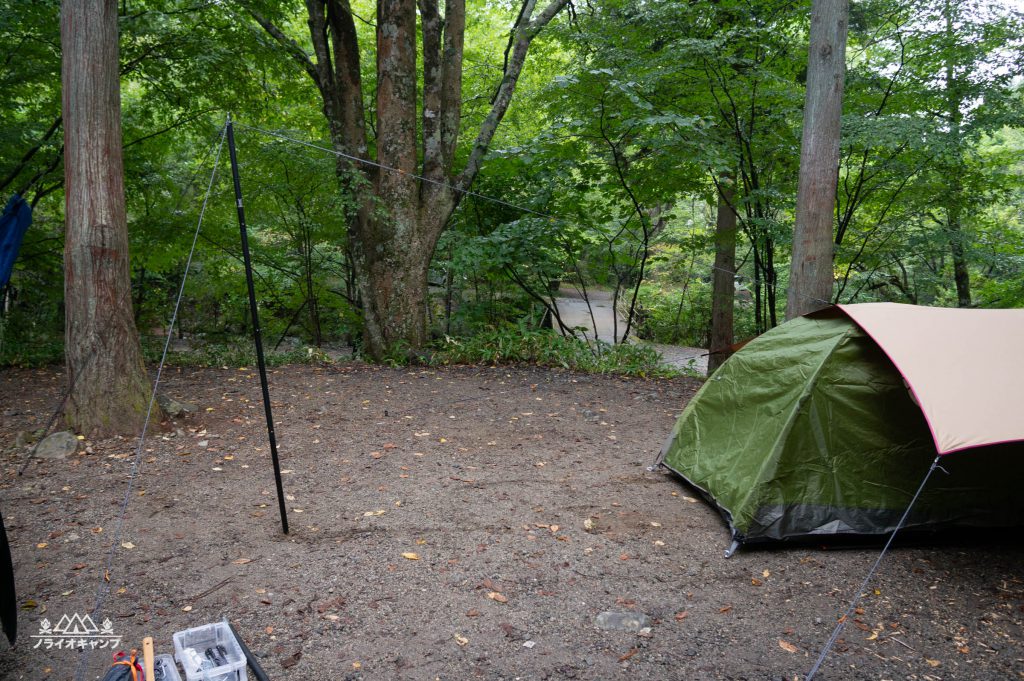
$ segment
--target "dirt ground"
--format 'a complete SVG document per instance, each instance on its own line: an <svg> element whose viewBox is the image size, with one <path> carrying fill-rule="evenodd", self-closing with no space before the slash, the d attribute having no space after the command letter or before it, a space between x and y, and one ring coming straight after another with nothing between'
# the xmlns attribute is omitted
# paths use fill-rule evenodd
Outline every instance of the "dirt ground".
<svg viewBox="0 0 1024 681"><path fill-rule="evenodd" d="M274 370L270 378L292 533L281 534L256 375L250 368L166 370L163 392L198 405L199 412L168 424L147 439L102 612L128 648L152 634L159 652L172 652L172 632L230 617L273 679L791 679L805 675L877 552L877 548L748 550L724 560L729 534L718 514L672 476L646 470L698 382L687 378L659 381L583 375L530 367L384 368L356 363L322 367L292 366ZM42 621L93 610L136 445L129 439L82 442L85 450L65 460L33 461L19 478L25 449L12 448L17 432L41 427L58 399L62 377L54 370L0 372L0 437L4 444L0 500L16 566L20 636L15 649L0 642L0 679L69 679L80 657L70 650L36 647ZM819 679L1024 679L1024 546L1005 543L901 548L892 552L820 674ZM641 633L598 628L596 618L605 611L648 615L652 626ZM110 654L100 649L89 654L89 680L103 676Z"/></svg>

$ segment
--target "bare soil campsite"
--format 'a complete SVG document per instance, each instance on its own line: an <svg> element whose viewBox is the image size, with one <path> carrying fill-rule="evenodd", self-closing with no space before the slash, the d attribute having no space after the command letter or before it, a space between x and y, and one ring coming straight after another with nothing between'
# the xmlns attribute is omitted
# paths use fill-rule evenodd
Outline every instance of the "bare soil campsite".
<svg viewBox="0 0 1024 681"><path fill-rule="evenodd" d="M147 438L112 569L103 613L128 649L153 635L158 652L171 652L172 633L228 617L274 679L794 679L805 675L878 552L877 546L842 549L809 545L773 550L743 550L725 560L729 532L717 512L677 478L648 468L699 381L687 378L644 380L517 366L391 368L356 363L279 367L270 376L291 532L282 535L254 368L165 369L161 392L196 406L195 412L156 426ZM20 640L0 650L0 677L7 679L69 679L80 659L77 652L37 645L42 621L93 611L137 445L132 439L85 440L68 458L26 462L18 434L43 428L65 385L60 371L7 369L0 373L0 438L5 444L0 498L16 570ZM890 552L818 679L1024 679L1024 549L1019 542L919 544ZM110 663L108 651L95 650L90 655L88 678L100 678Z"/></svg>

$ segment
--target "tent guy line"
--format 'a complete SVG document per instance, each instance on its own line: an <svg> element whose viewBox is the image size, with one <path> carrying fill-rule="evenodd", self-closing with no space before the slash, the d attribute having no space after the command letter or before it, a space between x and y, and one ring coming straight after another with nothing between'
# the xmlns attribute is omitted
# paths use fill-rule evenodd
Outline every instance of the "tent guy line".
<svg viewBox="0 0 1024 681"><path fill-rule="evenodd" d="M860 584L843 615L839 618L832 633L806 677L804 681L812 681L843 630L846 624L863 596L865 590L891 546L898 532L903 526L920 495L924 489L933 472L938 469L948 474L938 463L942 455L937 455L925 475L914 495L880 553Z"/></svg>
<svg viewBox="0 0 1024 681"><path fill-rule="evenodd" d="M116 527L107 558L105 567L99 578L95 604L92 614L93 620L98 620L110 591L112 563L120 546L125 519L135 481L141 468L141 461L146 435L154 407L162 373L173 334L173 329L176 322L201 228L219 166L220 159L227 133L226 124L222 130L212 171L200 212L178 293L150 397L145 420L140 434L127 485L116 523ZM84 646L79 656L79 662L74 677L75 681L83 681L88 670L88 665L91 649Z"/></svg>

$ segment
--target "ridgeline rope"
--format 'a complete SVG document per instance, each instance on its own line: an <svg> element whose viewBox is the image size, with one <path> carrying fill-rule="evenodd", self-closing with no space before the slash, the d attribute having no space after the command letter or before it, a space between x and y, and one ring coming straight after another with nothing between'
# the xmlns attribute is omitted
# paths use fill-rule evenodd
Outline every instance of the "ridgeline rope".
<svg viewBox="0 0 1024 681"><path fill-rule="evenodd" d="M287 136L281 133L239 123L234 121L235 127L255 132L299 145L314 149L361 164L410 177L417 180L444 187L461 194L506 207L554 222L571 223L576 221L542 212L464 188L445 181L431 178L349 154L327 147ZM829 306L833 302L799 293L797 295L807 300ZM736 271L711 265L711 269L729 273L735 276Z"/></svg>

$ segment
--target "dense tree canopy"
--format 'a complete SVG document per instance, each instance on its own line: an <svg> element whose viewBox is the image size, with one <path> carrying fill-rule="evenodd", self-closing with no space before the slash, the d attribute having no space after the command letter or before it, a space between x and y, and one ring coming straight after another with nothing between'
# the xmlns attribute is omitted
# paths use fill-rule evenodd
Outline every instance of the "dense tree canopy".
<svg viewBox="0 0 1024 681"><path fill-rule="evenodd" d="M118 3L124 166L132 307L143 341L164 332L213 164L216 141L228 110L239 123L238 137L266 336L272 345L350 343L379 358L409 357L431 344L508 326L524 331L560 322L550 298L557 285L609 291L625 322L625 336L708 347L715 286L736 324L715 342L745 338L782 321L793 245L812 3L603 0L588 3L326 0L295 1L123 0ZM924 305L1024 306L1024 189L1022 185L1024 26L1014 4L925 0L851 0L832 232L832 301L890 300ZM0 362L24 364L60 358L64 331L64 119L61 115L59 1L0 0L0 80L7 98L0 110L0 189L25 196L36 211L12 280L2 294ZM222 168L213 187L179 332L194 344L228 341L246 331L246 309L230 195ZM730 214L737 220L731 241L716 240L715 225Z"/></svg>

